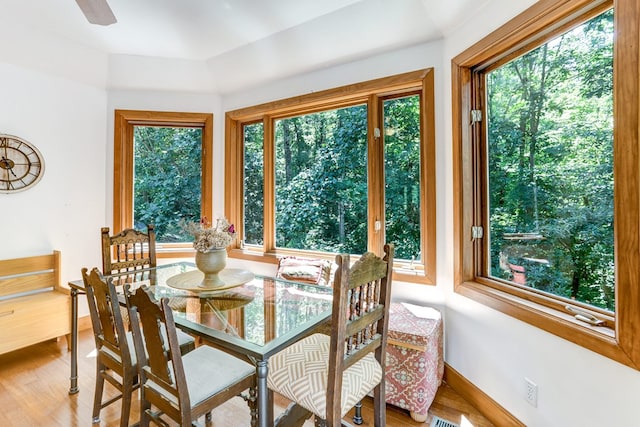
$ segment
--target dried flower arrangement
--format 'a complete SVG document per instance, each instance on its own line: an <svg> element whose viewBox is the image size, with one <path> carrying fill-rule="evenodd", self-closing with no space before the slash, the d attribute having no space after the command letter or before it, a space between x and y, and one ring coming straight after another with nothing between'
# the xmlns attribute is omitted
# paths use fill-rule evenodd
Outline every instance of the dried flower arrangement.
<svg viewBox="0 0 640 427"><path fill-rule="evenodd" d="M224 217L216 220L215 226L204 216L199 223L195 222L183 222L182 225L184 229L194 236L193 247L199 252L207 252L213 249L223 249L230 245L234 240L236 235L234 225L229 223Z"/></svg>

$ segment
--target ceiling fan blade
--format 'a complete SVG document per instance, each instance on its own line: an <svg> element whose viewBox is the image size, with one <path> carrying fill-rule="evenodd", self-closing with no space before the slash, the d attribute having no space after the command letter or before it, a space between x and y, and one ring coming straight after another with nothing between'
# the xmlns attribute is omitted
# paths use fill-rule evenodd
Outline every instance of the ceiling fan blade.
<svg viewBox="0 0 640 427"><path fill-rule="evenodd" d="M106 0L76 0L76 2L90 23L105 26L113 24L117 22L117 20Z"/></svg>

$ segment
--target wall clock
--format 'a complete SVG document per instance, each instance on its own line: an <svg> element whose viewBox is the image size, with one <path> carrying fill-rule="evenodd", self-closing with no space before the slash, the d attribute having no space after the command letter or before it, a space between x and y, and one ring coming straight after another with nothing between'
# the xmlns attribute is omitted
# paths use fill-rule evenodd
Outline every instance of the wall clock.
<svg viewBox="0 0 640 427"><path fill-rule="evenodd" d="M42 155L36 147L23 139L12 135L0 134L0 193L12 193L22 191L27 189L39 182L43 175L44 171L44 161Z"/></svg>

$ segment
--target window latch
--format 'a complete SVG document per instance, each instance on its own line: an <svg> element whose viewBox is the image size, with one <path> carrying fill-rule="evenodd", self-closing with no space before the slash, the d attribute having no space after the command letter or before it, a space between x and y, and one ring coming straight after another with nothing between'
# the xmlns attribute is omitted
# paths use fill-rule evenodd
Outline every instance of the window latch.
<svg viewBox="0 0 640 427"><path fill-rule="evenodd" d="M472 226L472 238L475 239L479 239L483 238L483 227L481 226Z"/></svg>
<svg viewBox="0 0 640 427"><path fill-rule="evenodd" d="M605 321L585 311L569 305L564 307L568 311L573 314L575 319L588 323L594 326L605 326Z"/></svg>
<svg viewBox="0 0 640 427"><path fill-rule="evenodd" d="M475 110L471 110L471 124L472 124L483 121L482 120L482 110L474 109Z"/></svg>

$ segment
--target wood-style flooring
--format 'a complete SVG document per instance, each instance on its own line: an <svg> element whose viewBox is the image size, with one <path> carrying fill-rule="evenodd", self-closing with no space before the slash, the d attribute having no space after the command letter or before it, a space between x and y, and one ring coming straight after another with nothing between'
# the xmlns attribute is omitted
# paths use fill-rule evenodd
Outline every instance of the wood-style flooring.
<svg viewBox="0 0 640 427"><path fill-rule="evenodd" d="M69 383L70 359L65 340L53 340L9 353L0 356L0 426L58 426L65 427L90 426L95 378L94 340L90 329L79 332L78 356L80 393L68 395ZM387 427L428 427L434 415L467 427L493 427L490 423L448 386L443 383L430 409L430 415L425 423L418 423L412 420L407 412L392 406L387 405ZM240 397L233 399L214 410L212 427L234 427L250 425L250 418L246 405ZM120 407L118 402L101 411L101 426L119 426ZM363 404L364 426L372 426L372 399L366 399ZM130 423L136 422L139 416L137 399L134 399ZM276 398L276 414L282 411L288 402L282 398ZM106 385L105 394L115 395L115 391L110 385ZM305 426L313 426L312 421L306 421ZM345 419L351 422L352 413Z"/></svg>

